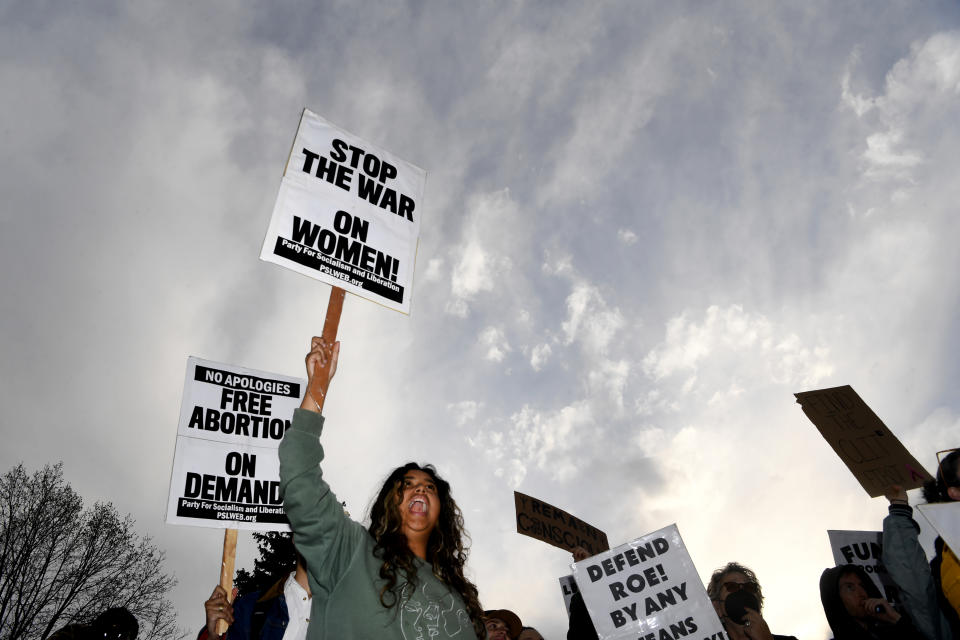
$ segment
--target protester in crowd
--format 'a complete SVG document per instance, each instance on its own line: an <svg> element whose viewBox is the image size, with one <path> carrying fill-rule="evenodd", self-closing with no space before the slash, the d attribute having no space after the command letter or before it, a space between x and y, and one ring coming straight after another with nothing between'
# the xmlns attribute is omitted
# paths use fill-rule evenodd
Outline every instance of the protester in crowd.
<svg viewBox="0 0 960 640"><path fill-rule="evenodd" d="M730 562L713 573L707 587L708 594L730 640L797 640L792 636L773 635L761 613L764 600L762 590L754 571L736 562ZM735 610L734 603L739 603Z"/></svg>
<svg viewBox="0 0 960 640"><path fill-rule="evenodd" d="M918 539L920 528L913 518L906 492L900 486L894 485L887 490L886 496L890 503L889 512L883 523L883 545L882 560L890 575L899 588L905 610L909 613L914 624L928 640L948 640L960 637L960 618L957 608L960 597L960 567L952 550L938 537L935 543L936 556L930 565ZM958 475L959 451L953 451L943 459L939 466L937 478L923 487L926 501L934 503L960 500L960 479Z"/></svg>
<svg viewBox="0 0 960 640"><path fill-rule="evenodd" d="M598 636L580 591L578 590L571 598L569 612L569 619L567 640L598 640ZM573 549L573 556L574 562L579 562L588 558L592 555L585 548L578 546Z"/></svg>
<svg viewBox="0 0 960 640"><path fill-rule="evenodd" d="M488 610L484 612L484 624L487 640L517 640L518 637L523 627L521 620L516 614L509 610L503 609L497 610Z"/></svg>
<svg viewBox="0 0 960 640"><path fill-rule="evenodd" d="M892 580L897 584L904 609L909 614L914 625L928 640L951 640L960 636L960 621L950 607L941 608L933 574L925 553L919 542L919 526L913 518L906 491L902 487L895 485L887 489L886 496L890 503L889 512L883 522L882 561Z"/></svg>
<svg viewBox="0 0 960 640"><path fill-rule="evenodd" d="M228 602L226 591L218 584L212 594L204 604L206 615L206 626L198 633L197 640L305 640L310 616L310 591L305 562L299 552L295 571L281 577L277 582L263 593L255 591L241 597L232 605ZM223 635L217 636L216 625L221 618L230 626Z"/></svg>
<svg viewBox="0 0 960 640"><path fill-rule="evenodd" d="M951 550L939 536L935 542L936 555L931 565L939 602L942 609L949 614L955 625L960 624L960 563L954 550ZM924 486L924 497L928 503L960 502L960 449L954 449L939 462L937 478ZM959 626L953 626L955 632ZM959 633L954 637L960 637Z"/></svg>
<svg viewBox="0 0 960 640"><path fill-rule="evenodd" d="M124 607L117 607L104 610L90 624L70 624L62 628L50 636L48 640L100 640L104 639L117 640L136 640L139 630L139 625L136 618Z"/></svg>
<svg viewBox="0 0 960 640"><path fill-rule="evenodd" d="M891 604L882 598L878 588L860 566L849 564L826 569L821 575L820 584L821 599L828 622L837 640L923 640L924 636L914 626L908 617L897 612Z"/></svg>
<svg viewBox="0 0 960 640"><path fill-rule="evenodd" d="M324 399L335 371L340 346L314 337L306 361L308 389L279 448L281 488L285 509L295 536L297 547L307 562L308 583L313 595L307 639L349 640L354 639L399 640L412 637L471 640L485 633L477 588L463 575L467 554L462 514L451 494L449 484L438 476L434 468L410 463L394 470L386 479L372 507L368 530L348 518L324 479L319 465L325 454L318 440L324 422L318 400Z"/></svg>
<svg viewBox="0 0 960 640"><path fill-rule="evenodd" d="M544 640L543 636L539 632L538 630L532 627L523 627L517 637L517 640Z"/></svg>

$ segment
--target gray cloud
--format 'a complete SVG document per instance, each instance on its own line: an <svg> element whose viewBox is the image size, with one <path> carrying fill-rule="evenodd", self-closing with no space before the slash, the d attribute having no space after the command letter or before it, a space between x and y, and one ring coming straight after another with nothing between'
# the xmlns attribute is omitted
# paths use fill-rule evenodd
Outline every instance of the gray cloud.
<svg viewBox="0 0 960 640"><path fill-rule="evenodd" d="M185 360L189 354L298 375L307 338L320 330L328 288L256 259L301 108L305 106L429 171L412 314L406 318L350 296L342 319L343 359L328 406L328 474L353 514L360 516L383 472L406 459L432 460L450 477L474 538L473 572L488 606L512 606L549 638L565 632L556 576L567 573L568 555L515 534L510 490L537 495L605 529L615 544L677 521L702 575L731 558L755 567L764 583L771 627L802 637L824 634L815 577L830 560L825 528L878 529L883 508L863 493L792 401L793 391L851 383L927 466L958 426L956 187L958 10L946 2L876 11L872 3L771 6L748 3L640 8L629 2L595 5L294 2L239 8L231 4L100 3L72 6L14 2L0 11L0 124L3 407L3 465L64 460L66 475L87 499L111 499L168 550L182 624L194 628L217 573L220 532L162 524Z"/></svg>

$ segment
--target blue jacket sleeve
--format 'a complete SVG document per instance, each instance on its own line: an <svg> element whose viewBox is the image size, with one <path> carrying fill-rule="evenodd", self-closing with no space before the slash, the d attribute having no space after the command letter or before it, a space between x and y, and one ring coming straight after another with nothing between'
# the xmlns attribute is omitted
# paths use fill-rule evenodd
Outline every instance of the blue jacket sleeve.
<svg viewBox="0 0 960 640"><path fill-rule="evenodd" d="M362 526L347 517L341 505L323 478L320 464L325 455L319 441L324 419L319 414L296 408L291 427L286 433L279 447L281 490L285 509L293 530L295 547L305 559L314 597L328 595L346 571L358 551L363 548L367 532Z"/></svg>

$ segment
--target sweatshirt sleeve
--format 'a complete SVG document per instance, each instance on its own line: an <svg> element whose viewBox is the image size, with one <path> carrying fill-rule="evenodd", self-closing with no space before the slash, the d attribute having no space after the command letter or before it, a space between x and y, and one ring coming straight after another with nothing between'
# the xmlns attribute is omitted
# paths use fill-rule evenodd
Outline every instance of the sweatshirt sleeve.
<svg viewBox="0 0 960 640"><path fill-rule="evenodd" d="M279 448L280 472L280 489L286 513L290 521L296 548L306 561L308 574L312 579L311 589L329 593L346 571L356 552L363 547L364 539L368 534L362 526L347 517L341 505L323 478L320 464L324 457L324 452L319 440L324 420L322 416L314 412L296 409L290 429L286 432Z"/></svg>
<svg viewBox="0 0 960 640"><path fill-rule="evenodd" d="M924 552L918 540L919 527L912 517L912 510L909 505L899 504L890 504L889 514L883 521L882 561L890 576L900 589L901 600L915 627L927 638L935 640L950 637L942 635L941 623L931 571Z"/></svg>

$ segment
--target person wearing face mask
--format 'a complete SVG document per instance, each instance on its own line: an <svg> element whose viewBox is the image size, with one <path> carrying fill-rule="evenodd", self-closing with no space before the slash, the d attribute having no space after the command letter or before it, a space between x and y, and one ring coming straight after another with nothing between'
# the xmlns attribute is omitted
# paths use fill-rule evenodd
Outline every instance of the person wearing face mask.
<svg viewBox="0 0 960 640"><path fill-rule="evenodd" d="M299 552L305 557L312 602L307 640L413 640L418 637L439 640L476 640L484 631L477 589L463 574L467 553L462 513L453 498L449 486L430 465L406 464L393 470L385 480L371 508L370 525L366 528L347 517L323 476L320 464L325 456L319 438L324 422L319 410L336 370L339 346L314 337L306 361L308 389L279 448L281 492Z"/></svg>
<svg viewBox="0 0 960 640"><path fill-rule="evenodd" d="M713 572L707 587L707 592L730 640L797 640L794 636L773 635L761 613L764 600L762 590L754 572L748 568L736 562L731 562Z"/></svg>

